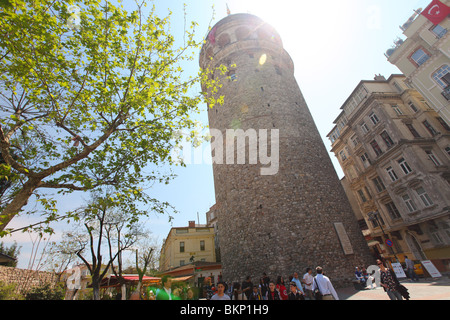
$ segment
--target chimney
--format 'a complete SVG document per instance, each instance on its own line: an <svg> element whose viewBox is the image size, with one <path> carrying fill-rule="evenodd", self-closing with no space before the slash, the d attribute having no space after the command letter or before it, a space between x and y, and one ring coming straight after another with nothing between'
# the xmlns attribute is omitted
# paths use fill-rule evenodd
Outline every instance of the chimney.
<svg viewBox="0 0 450 320"><path fill-rule="evenodd" d="M377 81L387 81L385 77L383 75L379 74L380 75L375 75L374 80Z"/></svg>
<svg viewBox="0 0 450 320"><path fill-rule="evenodd" d="M195 221L189 221L189 228L195 228Z"/></svg>

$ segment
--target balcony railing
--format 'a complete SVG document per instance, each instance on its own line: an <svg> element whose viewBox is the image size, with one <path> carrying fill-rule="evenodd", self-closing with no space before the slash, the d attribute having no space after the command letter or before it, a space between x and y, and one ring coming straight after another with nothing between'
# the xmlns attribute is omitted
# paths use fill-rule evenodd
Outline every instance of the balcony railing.
<svg viewBox="0 0 450 320"><path fill-rule="evenodd" d="M442 94L446 99L448 102L450 99L450 85L446 87L442 92Z"/></svg>

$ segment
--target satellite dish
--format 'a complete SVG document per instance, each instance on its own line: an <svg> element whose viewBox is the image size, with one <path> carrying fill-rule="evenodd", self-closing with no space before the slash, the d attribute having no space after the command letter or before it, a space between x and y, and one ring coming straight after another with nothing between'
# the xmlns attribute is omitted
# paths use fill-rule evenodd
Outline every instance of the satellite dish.
<svg viewBox="0 0 450 320"><path fill-rule="evenodd" d="M395 51L395 49L391 48L392 49L388 49L386 52L386 54L389 58Z"/></svg>

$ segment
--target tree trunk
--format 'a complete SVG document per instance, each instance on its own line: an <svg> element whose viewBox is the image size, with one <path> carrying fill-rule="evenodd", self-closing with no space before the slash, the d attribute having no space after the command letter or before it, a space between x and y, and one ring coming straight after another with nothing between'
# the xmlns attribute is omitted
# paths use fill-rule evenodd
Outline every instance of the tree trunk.
<svg viewBox="0 0 450 320"><path fill-rule="evenodd" d="M100 300L100 287L99 282L98 282L94 280L92 281L93 293L93 300Z"/></svg>
<svg viewBox="0 0 450 320"><path fill-rule="evenodd" d="M34 179L30 178L24 185L23 187L10 203L0 212L0 232L4 230L9 223L21 210L27 203L32 194L39 184L41 180L39 179Z"/></svg>

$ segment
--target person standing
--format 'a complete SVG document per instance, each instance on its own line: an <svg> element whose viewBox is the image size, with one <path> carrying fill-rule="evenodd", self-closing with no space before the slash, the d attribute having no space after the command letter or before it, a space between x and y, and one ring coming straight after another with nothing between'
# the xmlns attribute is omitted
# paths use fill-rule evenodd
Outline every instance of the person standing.
<svg viewBox="0 0 450 320"><path fill-rule="evenodd" d="M265 279L264 277L262 278L260 278L259 291L260 289L261 296L265 299L269 284L268 281L266 284Z"/></svg>
<svg viewBox="0 0 450 320"><path fill-rule="evenodd" d="M378 259L377 262L378 267L380 267L380 283L382 287L383 285L384 290L388 295L391 300L404 300L401 294L398 290L398 286L399 288L400 284L394 271L389 269L385 267L382 261Z"/></svg>
<svg viewBox="0 0 450 320"><path fill-rule="evenodd" d="M329 278L328 277L323 275L323 268L319 266L317 268L316 266L316 271L317 275L314 279L312 287L312 291L315 291L317 287L319 289L321 294L322 294L322 300L339 300L339 298Z"/></svg>
<svg viewBox="0 0 450 320"><path fill-rule="evenodd" d="M251 281L251 277L249 276L247 276L245 281L242 284L242 291L245 295L247 299L248 301L249 299L253 289L253 283Z"/></svg>
<svg viewBox="0 0 450 320"><path fill-rule="evenodd" d="M250 299L248 300L263 300L262 297L261 292L260 294L259 288L256 284L255 286L254 284L252 294L250 295Z"/></svg>
<svg viewBox="0 0 450 320"><path fill-rule="evenodd" d="M405 256L405 262L407 269L407 273L411 281L415 281L419 282L419 279L417 275L414 270L414 265L413 261L408 258L408 256Z"/></svg>
<svg viewBox="0 0 450 320"><path fill-rule="evenodd" d="M234 283L233 288L232 300L248 300L245 294L244 295L241 289L241 286L239 282L235 282L237 283Z"/></svg>
<svg viewBox="0 0 450 320"><path fill-rule="evenodd" d="M272 280L269 284L269 289L267 293L266 294L266 300L281 300L281 297L273 281Z"/></svg>
<svg viewBox="0 0 450 320"><path fill-rule="evenodd" d="M231 300L229 296L226 294L225 293L225 283L223 282L219 282L217 285L217 293L212 296L211 299L212 300Z"/></svg>
<svg viewBox="0 0 450 320"><path fill-rule="evenodd" d="M294 272L293 279L292 277L291 283L292 281L296 283L297 289L299 292L300 290L302 294L304 294L302 286L301 280L300 280L297 272Z"/></svg>
<svg viewBox="0 0 450 320"><path fill-rule="evenodd" d="M277 280L276 288L279 292L282 300L288 300L287 288L286 288L283 277L278 275Z"/></svg>
<svg viewBox="0 0 450 320"><path fill-rule="evenodd" d="M314 278L312 275L312 269L308 267L306 270L306 272L303 277L303 282L305 285L305 297L310 300L314 300L314 297L312 287L314 279Z"/></svg>
<svg viewBox="0 0 450 320"><path fill-rule="evenodd" d="M305 298L303 294L298 290L297 291L297 286L295 282L291 281L293 282L290 282L290 292L288 296L288 300L305 300Z"/></svg>
<svg viewBox="0 0 450 320"><path fill-rule="evenodd" d="M156 300L174 300L174 296L173 296L171 287L172 285L172 278L168 276L163 276L161 280L162 286L162 287L158 292L156 296Z"/></svg>

